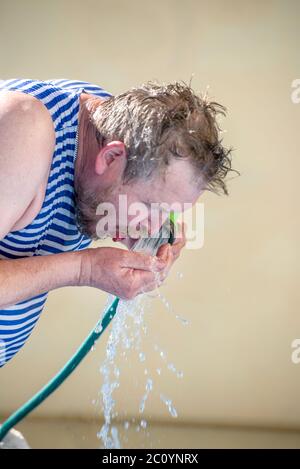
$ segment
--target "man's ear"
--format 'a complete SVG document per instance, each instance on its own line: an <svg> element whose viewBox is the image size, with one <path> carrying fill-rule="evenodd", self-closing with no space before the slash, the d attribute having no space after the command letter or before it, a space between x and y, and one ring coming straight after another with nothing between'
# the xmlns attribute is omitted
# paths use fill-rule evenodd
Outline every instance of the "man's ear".
<svg viewBox="0 0 300 469"><path fill-rule="evenodd" d="M126 158L126 149L124 143L120 141L112 141L104 146L99 152L96 157L95 164L95 170L96 174L101 175L105 173L111 166L111 165L124 166L124 162Z"/></svg>

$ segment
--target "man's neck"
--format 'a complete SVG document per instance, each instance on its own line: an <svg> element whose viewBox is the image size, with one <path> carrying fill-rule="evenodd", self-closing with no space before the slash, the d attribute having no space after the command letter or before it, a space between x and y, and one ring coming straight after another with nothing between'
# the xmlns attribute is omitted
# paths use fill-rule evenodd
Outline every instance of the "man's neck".
<svg viewBox="0 0 300 469"><path fill-rule="evenodd" d="M75 178L83 169L86 163L87 154L87 150L89 146L89 142L91 138L90 131L89 118L90 114L85 104L88 99L92 96L83 92L80 96L79 101L78 129L78 142L77 155L75 163Z"/></svg>

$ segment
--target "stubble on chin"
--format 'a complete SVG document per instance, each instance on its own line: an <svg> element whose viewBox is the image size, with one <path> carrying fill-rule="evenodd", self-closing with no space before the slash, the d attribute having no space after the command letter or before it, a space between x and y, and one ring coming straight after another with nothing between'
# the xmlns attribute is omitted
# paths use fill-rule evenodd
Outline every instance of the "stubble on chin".
<svg viewBox="0 0 300 469"><path fill-rule="evenodd" d="M104 202L107 197L105 193L95 194L84 188L80 180L77 180L76 186L74 188L74 197L75 219L78 228L80 233L94 240L101 239L103 238L96 233L96 226L100 216L97 216L97 209L100 204Z"/></svg>

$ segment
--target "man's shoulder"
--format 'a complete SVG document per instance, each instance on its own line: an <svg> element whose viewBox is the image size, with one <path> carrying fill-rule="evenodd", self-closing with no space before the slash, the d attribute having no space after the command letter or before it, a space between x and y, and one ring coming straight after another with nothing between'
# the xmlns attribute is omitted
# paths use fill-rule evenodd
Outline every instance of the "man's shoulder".
<svg viewBox="0 0 300 469"><path fill-rule="evenodd" d="M55 147L55 133L51 117L42 103L38 99L18 91L1 91L0 96L0 210L1 216L0 239L8 233L11 229L24 215L36 199L47 176Z"/></svg>
<svg viewBox="0 0 300 469"><path fill-rule="evenodd" d="M53 126L53 122L48 109L41 100L32 95L19 90L0 89L0 119L7 118L8 116L17 118L21 115L29 120L33 119L32 123L37 123L40 125L45 125L49 127L49 131Z"/></svg>

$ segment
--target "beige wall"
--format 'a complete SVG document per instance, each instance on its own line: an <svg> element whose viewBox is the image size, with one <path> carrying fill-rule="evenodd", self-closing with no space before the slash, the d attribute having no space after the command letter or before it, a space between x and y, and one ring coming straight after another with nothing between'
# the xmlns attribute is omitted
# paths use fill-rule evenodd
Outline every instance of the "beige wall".
<svg viewBox="0 0 300 469"><path fill-rule="evenodd" d="M178 381L166 370L155 382L155 388L172 397L181 422L240 424L300 428L300 366L291 362L291 341L300 336L299 290L299 235L298 182L300 154L300 105L293 104L290 97L292 80L300 77L300 2L291 0L237 1L140 1L32 1L0 0L0 77L68 78L93 81L114 94L154 77L160 81L189 80L193 72L192 87L200 92L210 85L210 95L228 107L229 115L224 123L226 143L235 147L234 165L243 175L229 183L230 198L205 194L202 200L205 204L205 246L197 251L185 251L173 271L163 291L176 310L191 321L191 326L183 327L155 300L147 321L152 335L144 346L153 371L158 366L150 342L155 339L167 351L171 361L184 371L184 380ZM31 338L23 349L1 372L0 413L9 414L52 376L73 352L97 320L105 299L105 293L87 288L67 288L51 293L47 306ZM36 415L92 416L96 413L92 403L102 383L98 369L104 356L107 334L71 378L37 411ZM144 384L141 366L133 362L132 367L122 364L122 387L116 396L118 409L136 415ZM146 416L163 421L170 419L156 392L149 401ZM132 387L133 376L138 380L138 389ZM184 272L183 280L177 280L177 271Z"/></svg>

